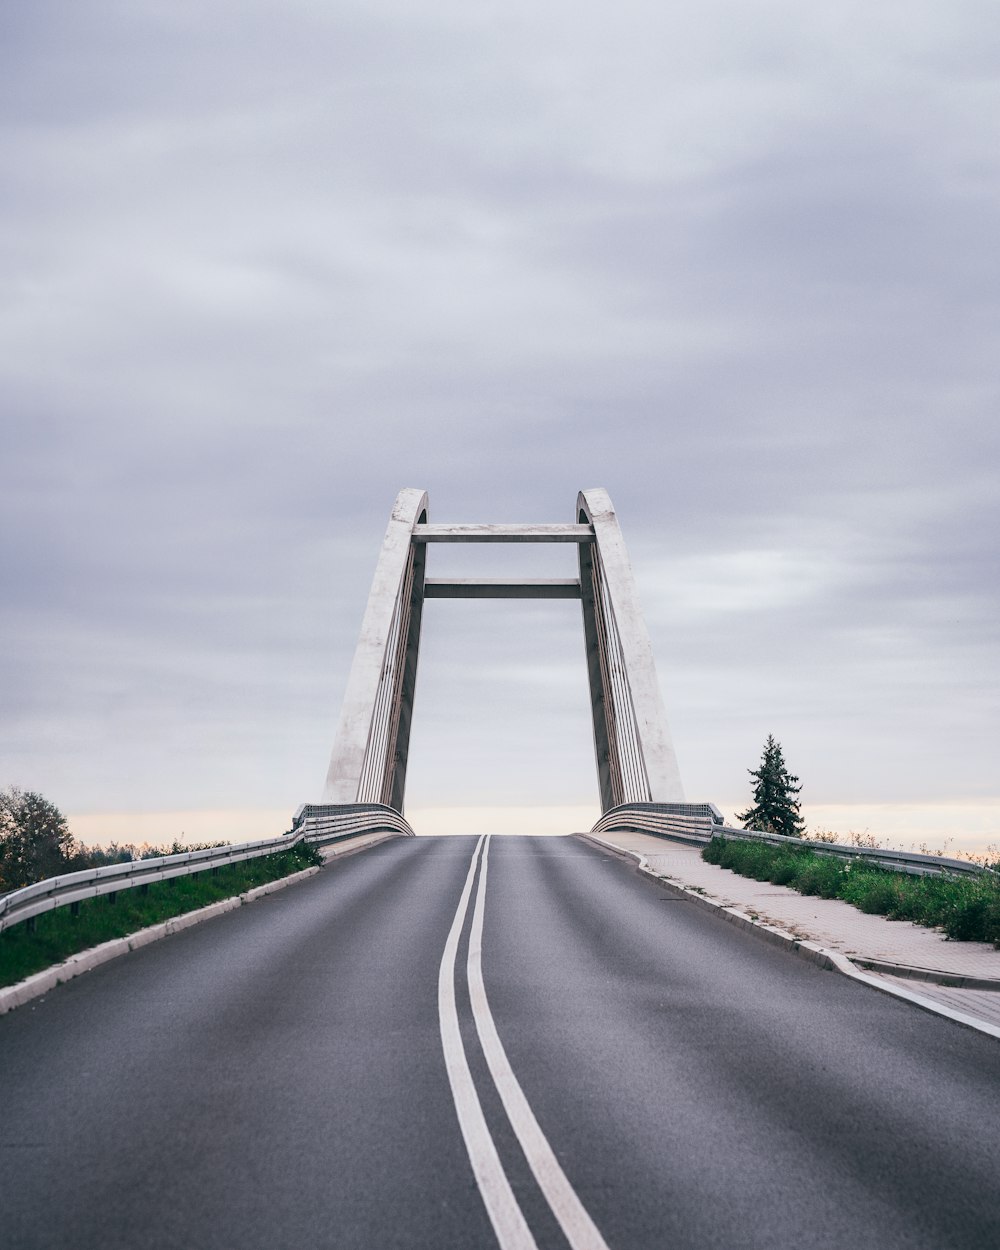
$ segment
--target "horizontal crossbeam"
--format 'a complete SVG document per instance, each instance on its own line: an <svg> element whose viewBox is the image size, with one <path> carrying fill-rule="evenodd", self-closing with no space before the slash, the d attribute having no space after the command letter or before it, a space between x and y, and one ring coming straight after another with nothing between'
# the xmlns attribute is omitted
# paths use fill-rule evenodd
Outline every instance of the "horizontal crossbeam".
<svg viewBox="0 0 1000 1250"><path fill-rule="evenodd" d="M586 524L541 523L485 524L435 524L426 523L413 525L412 540L418 543L439 542L462 543L590 543L594 541L593 526Z"/></svg>
<svg viewBox="0 0 1000 1250"><path fill-rule="evenodd" d="M452 598L475 599L493 598L512 599L581 599L581 582L576 579L527 579L511 580L479 579L435 579L427 578L424 585L425 598Z"/></svg>

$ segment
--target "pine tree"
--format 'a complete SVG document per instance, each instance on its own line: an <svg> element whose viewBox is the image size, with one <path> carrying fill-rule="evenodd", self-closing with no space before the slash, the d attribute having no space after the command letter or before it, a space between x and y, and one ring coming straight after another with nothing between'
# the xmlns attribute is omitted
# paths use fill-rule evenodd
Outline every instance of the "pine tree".
<svg viewBox="0 0 1000 1250"><path fill-rule="evenodd" d="M800 838L805 828L800 812L800 805L797 796L801 789L798 777L788 772L779 743L770 734L765 744L760 767L756 770L747 770L755 782L753 794L754 805L745 812L736 815L743 824L744 828Z"/></svg>

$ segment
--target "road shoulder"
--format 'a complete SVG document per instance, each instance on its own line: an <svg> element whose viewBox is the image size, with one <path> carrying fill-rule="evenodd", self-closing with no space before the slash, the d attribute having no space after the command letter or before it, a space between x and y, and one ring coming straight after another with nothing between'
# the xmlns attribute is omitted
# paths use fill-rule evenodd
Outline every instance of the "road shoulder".
<svg viewBox="0 0 1000 1250"><path fill-rule="evenodd" d="M617 832L613 835L577 834L584 841L636 863L640 872L664 888L765 940L814 963L969 1028L1000 1039L1000 954L986 943L951 943L935 932L907 923L866 915L842 901L803 896L788 888L746 878L701 860L700 846L640 833Z"/></svg>

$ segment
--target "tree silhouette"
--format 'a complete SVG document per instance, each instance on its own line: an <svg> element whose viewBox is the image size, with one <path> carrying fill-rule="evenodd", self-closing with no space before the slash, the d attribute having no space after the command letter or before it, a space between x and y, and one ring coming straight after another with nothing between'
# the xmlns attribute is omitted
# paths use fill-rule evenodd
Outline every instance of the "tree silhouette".
<svg viewBox="0 0 1000 1250"><path fill-rule="evenodd" d="M65 869L75 849L75 844L62 812L40 794L11 786L0 791L0 890L12 890L59 873Z"/></svg>
<svg viewBox="0 0 1000 1250"><path fill-rule="evenodd" d="M800 805L797 796L801 789L799 778L787 771L780 744L768 734L759 768L755 770L748 770L755 783L753 793L754 805L745 812L738 813L736 818L743 823L744 828L794 837L802 836L805 826L800 814Z"/></svg>

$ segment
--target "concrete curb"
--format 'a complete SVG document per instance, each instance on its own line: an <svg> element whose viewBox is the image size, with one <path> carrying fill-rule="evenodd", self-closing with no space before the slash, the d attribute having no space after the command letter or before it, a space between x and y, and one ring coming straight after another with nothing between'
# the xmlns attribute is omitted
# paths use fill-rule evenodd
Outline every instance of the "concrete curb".
<svg viewBox="0 0 1000 1250"><path fill-rule="evenodd" d="M326 863L332 862L380 845L389 840L394 840L407 836L394 831L390 831L356 845L335 842L324 845L318 847ZM360 835L364 838L369 835Z"/></svg>
<svg viewBox="0 0 1000 1250"><path fill-rule="evenodd" d="M943 987L995 991L1000 991L1000 979L979 977L902 964L870 957L854 956L852 962L862 968L904 979L939 985Z"/></svg>
<svg viewBox="0 0 1000 1250"><path fill-rule="evenodd" d="M270 882L241 894L174 917L121 938L114 939L70 956L63 962L41 971L11 986L0 989L0 1015L48 992L55 987L117 957L249 903L314 875L321 870L317 865Z"/></svg>
<svg viewBox="0 0 1000 1250"><path fill-rule="evenodd" d="M797 938L792 934L775 926L766 924L743 912L723 905L707 896L657 874L641 852L630 850L591 833L580 833L575 836L619 857L636 862L641 873L675 896L683 898L769 943L782 947L824 969L836 971L883 993L908 1002L930 1013L947 1018L958 1024L1000 1039L1000 1027L940 1004L904 987L888 984L863 971L842 953L825 948L815 942ZM935 970L916 970L884 961L865 961L878 966L878 970L905 978L917 971L931 972ZM967 986L965 988L993 988L991 985ZM947 984L952 985L957 978L947 978Z"/></svg>

